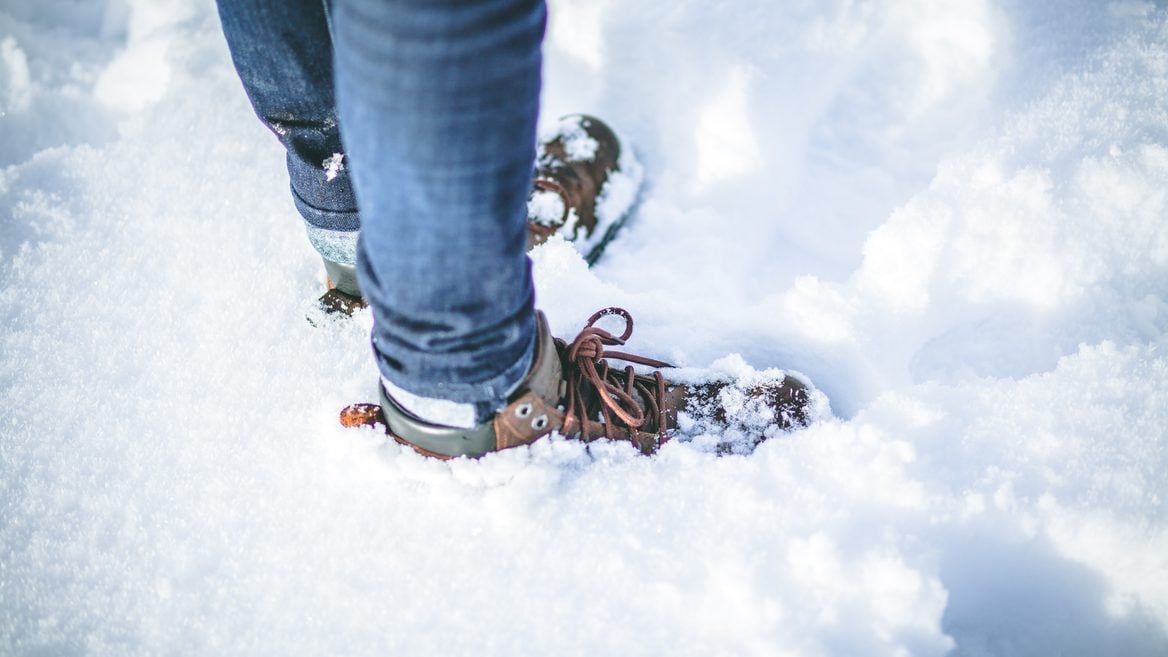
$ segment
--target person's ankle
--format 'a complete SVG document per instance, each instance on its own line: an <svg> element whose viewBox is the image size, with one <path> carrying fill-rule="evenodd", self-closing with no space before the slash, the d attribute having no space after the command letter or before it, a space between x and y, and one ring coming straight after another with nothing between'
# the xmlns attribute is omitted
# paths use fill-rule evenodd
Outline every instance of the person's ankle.
<svg viewBox="0 0 1168 657"><path fill-rule="evenodd" d="M480 423L479 414L474 403L465 403L413 394L395 385L383 376L381 382L387 396L404 409L421 420L434 425L470 429Z"/></svg>
<svg viewBox="0 0 1168 657"><path fill-rule="evenodd" d="M383 375L381 379L381 384L386 395L400 407L420 420L438 426L470 429L490 421L496 412L506 405L510 397L526 378L532 366L535 344L533 339L532 347L525 351L522 357L507 370L517 373L514 381L505 387L497 398L474 402L461 402L439 397L431 397L410 392L395 384Z"/></svg>

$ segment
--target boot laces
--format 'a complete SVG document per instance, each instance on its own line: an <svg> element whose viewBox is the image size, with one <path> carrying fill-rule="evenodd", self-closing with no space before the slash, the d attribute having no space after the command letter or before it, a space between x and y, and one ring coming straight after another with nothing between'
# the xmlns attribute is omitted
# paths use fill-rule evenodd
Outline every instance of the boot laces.
<svg viewBox="0 0 1168 657"><path fill-rule="evenodd" d="M631 363L621 370L608 366L609 358L656 368L674 367L663 361L605 348L624 345L632 334L633 320L629 312L621 308L609 307L593 313L571 344L557 338L555 342L561 355L567 387L567 406L562 433L570 436L578 430L583 440L601 436L600 427L595 427L598 418L606 438L635 440L637 432L657 433L661 437L666 429L666 382L660 371L654 371L652 376L637 375ZM595 325L599 318L615 314L625 320L625 328L619 336Z"/></svg>

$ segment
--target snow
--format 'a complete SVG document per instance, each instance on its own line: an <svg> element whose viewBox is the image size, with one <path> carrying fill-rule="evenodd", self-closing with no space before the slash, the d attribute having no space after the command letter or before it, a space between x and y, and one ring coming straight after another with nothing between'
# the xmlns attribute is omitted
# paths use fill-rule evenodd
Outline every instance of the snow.
<svg viewBox="0 0 1168 657"><path fill-rule="evenodd" d="M629 655L1162 655L1168 652L1168 296L1168 8L1156 1L845 1L743 4L730 9L658 0L553 2L547 43L543 123L580 110L605 118L634 145L646 178L634 216L592 270L559 238L533 253L538 299L556 334L570 338L596 308L620 304L637 319L629 350L694 368L798 370L825 392L835 415L741 455L717 458L698 440L644 459L624 445L549 440L475 461L426 460L370 431L340 429L335 414L347 403L377 399L367 314L314 327L303 318L323 288L323 273L289 197L281 147L254 118L231 68L212 3L177 0L52 1L0 8L0 414L0 653L18 655L614 654Z"/></svg>
<svg viewBox="0 0 1168 657"><path fill-rule="evenodd" d="M596 227L591 235L583 239L577 238L577 249L582 253L588 253L604 240L606 233L613 224L627 220L635 205L644 180L644 170L630 145L622 149L617 164L617 171L611 172L596 199L595 214L597 220ZM629 143L629 137L617 134L623 144ZM575 221L573 208L571 221Z"/></svg>
<svg viewBox="0 0 1168 657"><path fill-rule="evenodd" d="M541 135L539 140L541 144L556 138L561 140L564 152L568 162L586 160L594 157L599 147L599 143L588 135L578 119L568 119L559 121L554 129Z"/></svg>
<svg viewBox="0 0 1168 657"><path fill-rule="evenodd" d="M546 190L537 190L532 194L527 203L528 219L544 226L550 226L558 224L564 217L564 201L558 192Z"/></svg>
<svg viewBox="0 0 1168 657"><path fill-rule="evenodd" d="M335 153L331 156L322 162L322 167L325 173L326 180L331 181L335 179L344 168L344 155L341 153Z"/></svg>

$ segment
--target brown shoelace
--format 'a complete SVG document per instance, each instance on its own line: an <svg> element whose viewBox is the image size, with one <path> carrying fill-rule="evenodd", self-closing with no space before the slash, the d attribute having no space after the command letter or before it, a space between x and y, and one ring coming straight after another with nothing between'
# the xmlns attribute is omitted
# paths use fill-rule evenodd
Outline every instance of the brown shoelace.
<svg viewBox="0 0 1168 657"><path fill-rule="evenodd" d="M633 366L628 364L622 371L609 367L606 357L656 368L674 367L665 362L620 351L606 350L606 347L624 345L633 332L633 318L623 308L611 307L596 312L590 317L585 326L570 344L558 338L554 340L561 355L567 387L566 419L561 433L569 436L579 431L581 438L587 440L601 436L599 430L593 431L597 416L602 419L604 438L635 440L637 432L657 433L664 443L666 424L666 381L658 370L651 377L635 374ZM616 314L625 320L625 330L618 336L594 325L601 317Z"/></svg>

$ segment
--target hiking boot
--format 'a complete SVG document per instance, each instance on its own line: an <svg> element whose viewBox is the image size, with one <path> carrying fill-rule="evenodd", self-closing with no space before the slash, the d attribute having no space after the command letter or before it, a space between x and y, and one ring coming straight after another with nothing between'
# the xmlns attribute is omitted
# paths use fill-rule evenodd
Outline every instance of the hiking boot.
<svg viewBox="0 0 1168 657"><path fill-rule="evenodd" d="M623 345L632 334L633 320L626 310L609 307L594 314L571 343L552 337L544 314L537 313L538 339L531 369L501 410L488 420L472 428L462 429L431 424L411 414L381 389L381 404L356 404L341 410L340 421L345 427L378 426L397 441L424 454L443 459L461 456L478 457L490 452L531 443L557 430L563 436L587 442L602 438L632 442L644 454L651 454L687 426L686 433L709 432L743 437L734 444L720 446L719 451L747 451L778 432L806 425L811 417L812 398L819 394L806 383L784 372L755 381L732 380L726 375L709 377L697 384L684 384L668 380L658 369L650 374L637 374L631 364L620 370L609 365L608 358L655 368L672 368L668 363L619 351L606 351L606 347ZM625 319L624 331L616 336L594 324L609 314Z"/></svg>
<svg viewBox="0 0 1168 657"><path fill-rule="evenodd" d="M590 266L595 263L627 217L636 198L642 179L642 169L629 149L625 149L614 131L602 121L592 116L580 114L562 117L553 132L541 139L537 152L536 170L532 193L528 201L529 249L546 241L552 234L558 234L575 245Z"/></svg>
<svg viewBox="0 0 1168 657"><path fill-rule="evenodd" d="M362 296L358 285L355 265L337 263L323 258L326 275L327 292L318 299L319 308L327 314L339 313L350 317L357 311L364 308L368 305Z"/></svg>
<svg viewBox="0 0 1168 657"><path fill-rule="evenodd" d="M528 201L528 249L545 242L555 233L574 243L589 265L594 264L626 219L637 195L642 180L642 169L629 150L624 148L614 131L600 119L585 115L571 115L561 119L552 133L545 136L539 143L532 191ZM320 307L326 314L339 313L350 315L367 306L360 292L354 266L334 262L324 259L329 289L319 300Z"/></svg>

